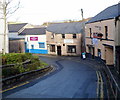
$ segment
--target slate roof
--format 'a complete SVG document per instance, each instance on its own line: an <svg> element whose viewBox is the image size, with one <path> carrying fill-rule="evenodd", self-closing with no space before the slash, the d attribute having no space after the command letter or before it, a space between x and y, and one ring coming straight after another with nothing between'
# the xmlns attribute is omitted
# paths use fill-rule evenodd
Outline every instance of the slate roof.
<svg viewBox="0 0 120 100"><path fill-rule="evenodd" d="M8 28L9 32L17 32L27 24L28 23L22 23L20 24L8 24Z"/></svg>
<svg viewBox="0 0 120 100"><path fill-rule="evenodd" d="M114 5L107 8L99 13L94 17L85 24L90 23L91 23L104 20L111 19L115 18L116 17L120 16L120 3L115 5Z"/></svg>
<svg viewBox="0 0 120 100"><path fill-rule="evenodd" d="M21 33L20 31L19 35L37 35L46 34L46 28L44 27L40 27L42 28L25 28Z"/></svg>
<svg viewBox="0 0 120 100"><path fill-rule="evenodd" d="M69 23L59 23L51 24L47 27L47 31L52 32L58 34L65 34L69 33L72 34L81 33L82 31L82 24L86 25L85 24L85 22L73 22Z"/></svg>

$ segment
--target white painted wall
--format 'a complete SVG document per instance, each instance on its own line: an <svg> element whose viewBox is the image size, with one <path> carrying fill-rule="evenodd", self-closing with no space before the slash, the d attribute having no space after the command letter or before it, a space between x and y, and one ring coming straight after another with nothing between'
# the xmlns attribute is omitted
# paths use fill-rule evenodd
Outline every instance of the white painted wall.
<svg viewBox="0 0 120 100"><path fill-rule="evenodd" d="M31 45L34 45L34 49L44 49L42 50L47 49L46 39L46 35L26 35L25 38L25 42L27 42L27 46L29 46L26 48L31 49ZM37 42L44 42L45 44L45 48L39 48L39 43ZM38 41L30 41L30 37L38 37Z"/></svg>
<svg viewBox="0 0 120 100"><path fill-rule="evenodd" d="M3 13L2 15L3 12L1 8L0 11L0 53L2 53L4 46L4 26ZM6 53L8 53L8 29L5 31L7 32L6 39ZM2 0L2 1L3 1L4 0ZM0 6L1 6L1 5L0 4Z"/></svg>

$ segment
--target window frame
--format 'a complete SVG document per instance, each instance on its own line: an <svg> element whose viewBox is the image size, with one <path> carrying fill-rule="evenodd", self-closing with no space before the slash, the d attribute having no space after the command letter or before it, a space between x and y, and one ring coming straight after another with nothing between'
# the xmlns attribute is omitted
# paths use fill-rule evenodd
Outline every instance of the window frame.
<svg viewBox="0 0 120 100"><path fill-rule="evenodd" d="M37 43L39 44L39 48L45 48L45 44L46 43L42 42Z"/></svg>
<svg viewBox="0 0 120 100"><path fill-rule="evenodd" d="M55 45L50 45L50 52L55 52L56 50L55 49Z"/></svg>
<svg viewBox="0 0 120 100"><path fill-rule="evenodd" d="M65 39L65 34L61 34L63 39L64 37Z"/></svg>
<svg viewBox="0 0 120 100"><path fill-rule="evenodd" d="M77 34L73 34L73 38L77 38Z"/></svg>
<svg viewBox="0 0 120 100"><path fill-rule="evenodd" d="M67 45L67 53L76 53L76 45ZM75 50L73 52L73 47Z"/></svg>
<svg viewBox="0 0 120 100"><path fill-rule="evenodd" d="M105 33L105 39L108 39L108 26L106 26L104 27Z"/></svg>

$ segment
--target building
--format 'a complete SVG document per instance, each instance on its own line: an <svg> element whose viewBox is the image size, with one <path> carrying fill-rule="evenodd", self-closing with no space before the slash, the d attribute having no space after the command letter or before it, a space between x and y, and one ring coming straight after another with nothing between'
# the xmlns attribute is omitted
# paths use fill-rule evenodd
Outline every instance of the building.
<svg viewBox="0 0 120 100"><path fill-rule="evenodd" d="M25 36L25 52L27 53L31 53L44 54L48 54L48 52L46 42L46 28L42 27L40 28L26 28L19 33L20 36Z"/></svg>
<svg viewBox="0 0 120 100"><path fill-rule="evenodd" d="M85 22L73 22L69 23L59 23L51 24L47 27L47 31L46 36L47 34L47 39L48 53L54 55L63 55L74 56L81 55L81 38L82 28L82 24L83 26Z"/></svg>
<svg viewBox="0 0 120 100"><path fill-rule="evenodd" d="M24 42L25 36L20 36L18 32L24 30L22 29L31 27L32 29L32 26L30 24L26 23L11 23L13 24L8 24L8 28L9 32L8 34L9 40L9 52L11 53L15 52L13 53L20 53L25 52Z"/></svg>
<svg viewBox="0 0 120 100"><path fill-rule="evenodd" d="M116 43L116 39L119 40L117 36L117 34L118 34L120 33L116 33L118 29L117 27L120 27L117 24L117 20L120 15L120 14L118 7L119 9L118 5L120 4L116 4L116 5L111 6L102 11L86 23L86 52L89 53L92 58L97 57L98 57L105 61L107 65L114 65L115 67L116 57L115 53L116 47L115 49ZM118 44L120 47L120 40ZM117 72L119 72L118 70Z"/></svg>

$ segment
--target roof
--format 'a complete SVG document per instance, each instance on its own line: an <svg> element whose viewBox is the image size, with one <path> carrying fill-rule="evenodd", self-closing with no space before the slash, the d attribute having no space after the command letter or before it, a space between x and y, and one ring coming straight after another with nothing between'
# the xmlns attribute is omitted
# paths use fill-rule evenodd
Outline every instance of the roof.
<svg viewBox="0 0 120 100"><path fill-rule="evenodd" d="M94 17L85 24L90 23L91 23L104 20L112 19L116 17L120 16L120 3L115 5L114 5L107 8L99 13Z"/></svg>
<svg viewBox="0 0 120 100"><path fill-rule="evenodd" d="M8 24L8 28L9 32L17 32L27 24L28 23L21 23L19 24Z"/></svg>
<svg viewBox="0 0 120 100"><path fill-rule="evenodd" d="M20 31L19 35L37 35L46 34L46 28L42 27L40 28L25 28L21 33Z"/></svg>
<svg viewBox="0 0 120 100"><path fill-rule="evenodd" d="M69 23L59 23L51 24L47 27L47 31L52 32L58 34L63 34L72 33L70 34L81 33L82 31L82 24L86 25L85 24L85 22L73 22Z"/></svg>

